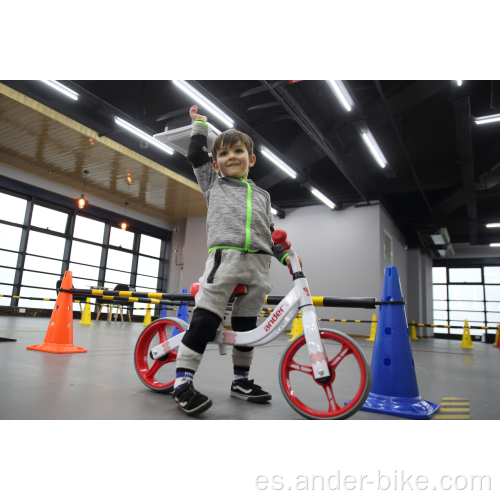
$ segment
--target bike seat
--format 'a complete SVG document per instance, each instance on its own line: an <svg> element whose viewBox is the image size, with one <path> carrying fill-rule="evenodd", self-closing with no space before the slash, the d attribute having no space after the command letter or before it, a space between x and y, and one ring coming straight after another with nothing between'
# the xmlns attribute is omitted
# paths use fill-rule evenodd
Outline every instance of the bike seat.
<svg viewBox="0 0 500 500"><path fill-rule="evenodd" d="M247 293L247 287L244 285L240 284L236 286L231 295L232 296L239 296L243 295ZM190 288L190 292L193 297L195 297L198 292L200 287L200 283L193 283Z"/></svg>

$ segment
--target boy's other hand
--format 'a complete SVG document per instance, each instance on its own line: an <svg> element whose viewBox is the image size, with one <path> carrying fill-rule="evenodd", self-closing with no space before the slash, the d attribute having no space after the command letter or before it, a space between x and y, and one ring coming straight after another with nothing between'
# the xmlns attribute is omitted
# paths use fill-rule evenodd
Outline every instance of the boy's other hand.
<svg viewBox="0 0 500 500"><path fill-rule="evenodd" d="M291 268L290 257L286 257L285 262L289 269L291 270ZM300 255L297 255L299 262L302 270L302 261Z"/></svg>
<svg viewBox="0 0 500 500"><path fill-rule="evenodd" d="M192 120L197 121L202 121L207 122L207 117L202 115L199 115L198 112L198 107L195 105L193 105L190 109L189 113Z"/></svg>

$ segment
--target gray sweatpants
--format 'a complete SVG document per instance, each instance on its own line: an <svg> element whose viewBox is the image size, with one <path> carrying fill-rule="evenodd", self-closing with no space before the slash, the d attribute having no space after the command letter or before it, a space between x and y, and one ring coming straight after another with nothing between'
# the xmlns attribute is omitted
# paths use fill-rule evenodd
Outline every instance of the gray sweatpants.
<svg viewBox="0 0 500 500"><path fill-rule="evenodd" d="M197 308L207 309L223 318L230 295L238 284L246 285L247 293L237 298L233 304L233 316L251 317L258 316L264 304L266 295L273 289L270 277L270 267L272 256L266 254L246 253L232 249L218 249L211 252L207 261L204 273L200 280L200 288L195 300Z"/></svg>
<svg viewBox="0 0 500 500"><path fill-rule="evenodd" d="M200 288L195 298L196 307L208 310L223 318L230 295L238 284L246 285L247 293L237 298L233 304L233 309L232 313L234 317L255 317L259 315L265 301L265 296L270 293L272 287L269 270L272 256L264 254L253 254L231 249L218 249L211 252L207 261L204 273L200 280ZM176 368L187 368L196 372L203 356L181 343L178 352ZM233 364L248 367L252 364L253 351L243 352L233 347L232 354Z"/></svg>

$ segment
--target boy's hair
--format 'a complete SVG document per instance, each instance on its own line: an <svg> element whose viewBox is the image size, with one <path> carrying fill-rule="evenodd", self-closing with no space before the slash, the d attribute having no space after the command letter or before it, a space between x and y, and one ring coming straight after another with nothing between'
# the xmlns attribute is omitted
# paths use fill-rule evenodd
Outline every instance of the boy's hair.
<svg viewBox="0 0 500 500"><path fill-rule="evenodd" d="M246 134L239 131L232 129L230 129L217 136L212 146L211 151L212 157L212 161L217 161L217 152L224 147L231 147L240 140L248 152L250 158L253 154L254 145L251 138Z"/></svg>

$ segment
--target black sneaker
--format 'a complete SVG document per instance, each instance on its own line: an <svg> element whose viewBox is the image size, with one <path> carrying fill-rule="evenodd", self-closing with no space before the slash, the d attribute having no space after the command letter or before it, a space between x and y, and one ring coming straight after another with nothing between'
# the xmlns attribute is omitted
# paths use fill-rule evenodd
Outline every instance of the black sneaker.
<svg viewBox="0 0 500 500"><path fill-rule="evenodd" d="M248 380L248 378L243 378L232 382L230 396L245 400L250 402L259 403L270 401L272 397L269 393L265 391L258 385L254 384L254 380Z"/></svg>
<svg viewBox="0 0 500 500"><path fill-rule="evenodd" d="M178 405L179 408L187 414L191 416L195 416L200 414L209 409L212 405L212 400L194 389L192 381L190 381L183 384L176 389L173 394L174 399Z"/></svg>

